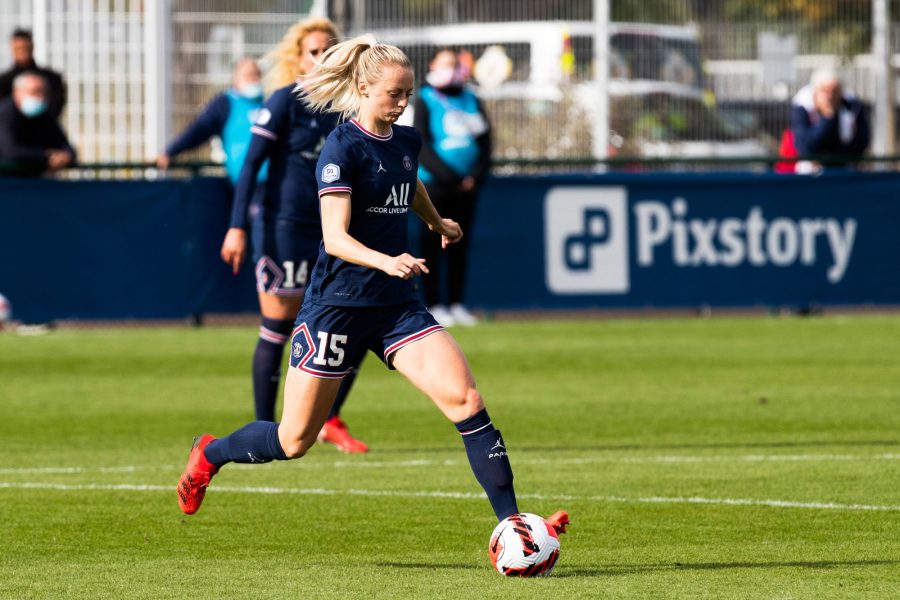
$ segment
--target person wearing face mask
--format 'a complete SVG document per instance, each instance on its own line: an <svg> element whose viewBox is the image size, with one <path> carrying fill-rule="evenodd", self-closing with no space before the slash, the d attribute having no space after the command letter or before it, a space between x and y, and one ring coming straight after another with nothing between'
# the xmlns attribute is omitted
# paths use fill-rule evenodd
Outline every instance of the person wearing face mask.
<svg viewBox="0 0 900 600"><path fill-rule="evenodd" d="M23 72L14 79L12 96L0 101L0 173L21 176L37 176L48 170L52 171L68 167L74 162L75 152L55 117L50 114L47 93L47 83L41 74L34 72Z"/></svg>
<svg viewBox="0 0 900 600"><path fill-rule="evenodd" d="M0 100L10 96L13 90L13 81L21 74L27 72L33 72L43 76L46 86L46 92L47 112L51 118L58 119L66 103L66 90L62 75L50 69L39 67L34 60L34 48L32 35L30 31L23 29L15 29L10 40L10 48L14 63L10 69L0 75Z"/></svg>
<svg viewBox="0 0 900 600"><path fill-rule="evenodd" d="M215 136L221 139L225 156L225 168L232 185L236 184L249 146L251 137L250 128L263 107L263 92L260 70L255 60L248 58L242 58L235 64L231 88L219 94L210 102L202 113L173 141L167 147L165 153L157 157L156 162L158 168L167 169L174 157L181 153L199 146ZM264 167L259 174L260 180L265 180L266 171Z"/></svg>
<svg viewBox="0 0 900 600"><path fill-rule="evenodd" d="M438 211L459 223L463 230L471 230L478 191L489 172L491 164L491 128L481 102L466 85L469 70L452 49L441 48L434 53L430 61L426 81L415 101L414 126L422 133L423 145L419 158L420 164L418 173ZM465 280L468 257L468 237L446 250L446 257L442 256L440 245L426 230L421 237L423 257L430 266L431 275L422 282L425 300L435 318L443 325L473 325L478 321L463 304Z"/></svg>

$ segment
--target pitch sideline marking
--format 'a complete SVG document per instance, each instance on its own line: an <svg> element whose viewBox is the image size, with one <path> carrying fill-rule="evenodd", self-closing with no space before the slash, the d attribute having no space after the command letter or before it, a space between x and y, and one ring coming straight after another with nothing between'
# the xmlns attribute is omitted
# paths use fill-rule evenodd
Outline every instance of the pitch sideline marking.
<svg viewBox="0 0 900 600"><path fill-rule="evenodd" d="M548 501L581 501L638 504L694 504L736 506L761 506L765 507L851 511L872 511L891 512L900 511L900 505L851 504L827 502L803 502L769 499L709 498L699 497L657 497L591 496L519 494L518 498ZM218 486L210 489L218 493L270 494L385 497L409 498L484 499L484 494L467 492L409 492L385 490L305 488ZM140 484L63 484L28 482L0 482L0 489L37 489L61 491L127 491L150 492L174 492L175 486Z"/></svg>
<svg viewBox="0 0 900 600"><path fill-rule="evenodd" d="M713 456L689 455L629 456L616 457L608 456L553 459L539 458L532 459L524 458L514 458L514 464L548 465L565 464L576 465L598 463L613 463L636 464L658 463L665 464L741 462L755 463L760 462L816 462L839 461L900 460L900 453L885 453L871 455L837 454L788 455L745 455L731 456L717 455ZM335 461L332 466L340 468L355 467L369 468L388 467L450 466L469 463L455 459L441 460L418 459L406 461L353 461L343 460Z"/></svg>
<svg viewBox="0 0 900 600"><path fill-rule="evenodd" d="M900 460L900 453L884 453L869 455L847 454L756 455L717 456L689 455L627 456L618 457L608 456L551 459L543 458L514 458L514 465L549 465L568 464L575 465L599 463L647 464L652 463L666 464L744 462L750 463L773 462L788 462L869 461L878 460L891 461ZM292 468L406 468L467 465L467 461L452 459L439 460L415 459L416 460L380 461L362 461L338 460L330 462L303 461L290 463ZM127 473L158 470L181 470L183 465L135 465L115 467L24 467L0 468L0 475L25 474L72 474L95 473ZM258 465L248 465L234 464L234 468L258 468Z"/></svg>

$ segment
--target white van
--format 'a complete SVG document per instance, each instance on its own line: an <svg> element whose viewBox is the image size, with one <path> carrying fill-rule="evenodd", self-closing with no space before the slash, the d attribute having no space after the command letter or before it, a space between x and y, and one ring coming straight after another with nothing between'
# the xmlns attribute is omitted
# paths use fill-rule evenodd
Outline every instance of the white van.
<svg viewBox="0 0 900 600"><path fill-rule="evenodd" d="M559 94L557 86L570 82L592 79L593 41L594 23L589 21L532 21L526 22L471 23L409 28L373 30L376 39L400 46L410 57L418 74L423 74L433 51L439 47L465 47L477 57L481 56L486 48L501 46L511 62L507 79L499 86L482 90L485 97L510 94L509 84L519 93L526 89L528 98L550 98ZM703 90L704 84L698 33L694 27L635 23L610 23L608 28L610 40L610 79L617 82L634 81L663 81ZM568 43L574 56L574 74L564 72L563 58Z"/></svg>
<svg viewBox="0 0 900 600"><path fill-rule="evenodd" d="M419 78L426 72L429 58L437 47L467 48L480 61L491 56L490 82L480 77L476 61L476 81L481 84L478 91L494 124L494 157L515 159L582 158L592 155L589 124L600 93L592 79L594 22L586 21L532 21L526 22L472 23L372 31L377 39L400 46L410 57ZM696 27L616 22L609 24L609 79L610 155L655 157L760 156L770 152L763 144L729 130L714 109L704 102L706 92L699 38ZM507 67L502 77L496 77L498 47ZM411 123L412 115L404 115L404 122ZM658 119L664 126L648 126ZM672 111L664 110L665 103L671 103ZM640 119L637 128L630 121Z"/></svg>

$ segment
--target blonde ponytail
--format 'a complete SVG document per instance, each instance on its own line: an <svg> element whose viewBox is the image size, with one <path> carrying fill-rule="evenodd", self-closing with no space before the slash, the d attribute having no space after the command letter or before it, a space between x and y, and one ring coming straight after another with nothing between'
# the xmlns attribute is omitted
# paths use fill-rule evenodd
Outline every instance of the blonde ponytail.
<svg viewBox="0 0 900 600"><path fill-rule="evenodd" d="M358 113L362 100L358 85L361 80L372 83L381 77L385 66L394 65L411 69L412 65L408 57L397 47L379 42L369 33L333 46L325 53L320 64L306 77L296 90L312 110L339 113L342 120Z"/></svg>

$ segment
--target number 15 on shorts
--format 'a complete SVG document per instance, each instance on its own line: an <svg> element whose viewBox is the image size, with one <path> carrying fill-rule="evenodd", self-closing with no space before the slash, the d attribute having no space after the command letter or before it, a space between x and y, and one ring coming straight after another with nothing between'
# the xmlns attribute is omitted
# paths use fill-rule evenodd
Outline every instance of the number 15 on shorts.
<svg viewBox="0 0 900 600"><path fill-rule="evenodd" d="M317 334L319 340L318 349L312 362L317 365L335 367L340 366L343 362L345 353L343 347L347 341L347 335L330 334L320 330ZM326 347L330 352L330 356L326 357Z"/></svg>
<svg viewBox="0 0 900 600"><path fill-rule="evenodd" d="M290 365L303 371L318 377L335 378L343 377L349 370L345 365L346 349L348 338L347 334L335 334L325 331L316 331L316 344L308 326L305 322L295 328L291 341Z"/></svg>

